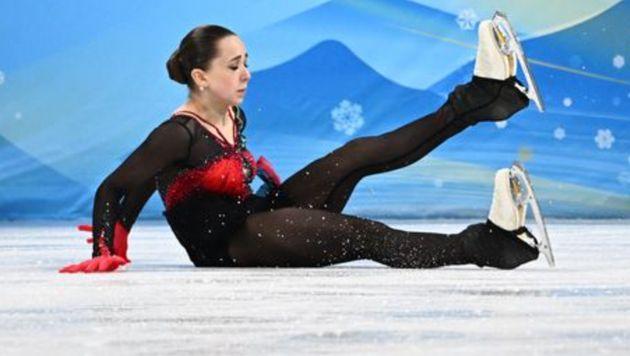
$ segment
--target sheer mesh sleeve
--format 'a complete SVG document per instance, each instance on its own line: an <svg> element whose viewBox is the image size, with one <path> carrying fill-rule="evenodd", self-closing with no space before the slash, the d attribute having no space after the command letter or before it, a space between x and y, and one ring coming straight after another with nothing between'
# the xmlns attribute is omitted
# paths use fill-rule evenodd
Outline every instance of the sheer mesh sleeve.
<svg viewBox="0 0 630 356"><path fill-rule="evenodd" d="M150 178L139 187L128 192L123 199L120 206L121 207L118 219L127 230L131 229L142 209L155 191L156 191L156 184L154 179Z"/></svg>
<svg viewBox="0 0 630 356"><path fill-rule="evenodd" d="M154 177L164 168L179 161L187 161L193 136L185 125L176 121L169 120L154 129L140 146L134 150L128 158L101 183L95 195L93 211L93 258L100 254L98 246L99 241L98 237L102 234L109 249L113 252L113 237L116 220L121 220L126 228L130 229L140 211L155 189Z"/></svg>

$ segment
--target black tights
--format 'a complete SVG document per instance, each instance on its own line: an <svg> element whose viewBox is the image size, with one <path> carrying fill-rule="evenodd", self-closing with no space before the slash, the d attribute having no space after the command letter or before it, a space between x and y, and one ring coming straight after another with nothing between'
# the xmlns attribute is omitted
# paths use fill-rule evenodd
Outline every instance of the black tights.
<svg viewBox="0 0 630 356"><path fill-rule="evenodd" d="M368 175L390 171L410 165L425 156L450 137L465 129L467 125L455 119L450 105L445 105L435 112L382 135L356 138L321 158L314 161L290 177L281 185L280 190L293 202L292 206L250 215L231 240L228 247L230 255L238 266L275 266L302 267L321 266L361 259L370 259L392 267L411 268L424 268L472 262L465 252L462 238L472 226L458 234L450 235L396 230L380 222L341 213L359 181ZM473 227L479 229L483 223Z"/></svg>

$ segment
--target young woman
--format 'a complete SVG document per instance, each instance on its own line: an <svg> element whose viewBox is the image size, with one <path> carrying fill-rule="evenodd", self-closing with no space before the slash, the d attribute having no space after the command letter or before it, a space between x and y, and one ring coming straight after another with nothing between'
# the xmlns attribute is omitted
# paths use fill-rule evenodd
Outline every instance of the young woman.
<svg viewBox="0 0 630 356"><path fill-rule="evenodd" d="M488 221L469 226L459 233L450 235L396 230L380 222L341 213L356 186L365 176L402 168L419 160L452 136L479 122L505 120L528 105L529 99L516 88L514 58L502 55L489 35L488 23L482 23L475 73L471 81L456 88L436 111L383 135L356 138L306 166L282 183L264 157L256 160L246 148L243 132L246 124L245 114L239 106L244 98L251 75L247 67L248 54L242 40L229 29L213 25L200 26L189 32L166 63L170 78L189 87L189 99L166 120L153 130L147 138L99 187L96 193L93 212L93 259L63 268L60 272L97 272L110 271L127 262L127 236L140 211L156 188L165 206L164 214L172 230L195 266L232 267L276 266L297 267L322 266L360 259L370 259L392 267L409 268L424 268L458 264L512 268L538 257L538 249L531 243L533 236L522 226L523 220L517 213L491 212ZM265 196L253 195L249 185L256 175L266 180L269 191ZM495 194L493 206L511 205L511 198Z"/></svg>

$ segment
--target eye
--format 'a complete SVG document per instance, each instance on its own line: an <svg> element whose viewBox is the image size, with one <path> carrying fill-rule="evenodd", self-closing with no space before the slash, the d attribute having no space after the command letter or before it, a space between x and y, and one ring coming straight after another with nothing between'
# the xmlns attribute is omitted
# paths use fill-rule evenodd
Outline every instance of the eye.
<svg viewBox="0 0 630 356"><path fill-rule="evenodd" d="M236 71L238 68L238 66L230 66L229 68L234 71ZM246 62L244 65L245 68L249 68L249 66Z"/></svg>

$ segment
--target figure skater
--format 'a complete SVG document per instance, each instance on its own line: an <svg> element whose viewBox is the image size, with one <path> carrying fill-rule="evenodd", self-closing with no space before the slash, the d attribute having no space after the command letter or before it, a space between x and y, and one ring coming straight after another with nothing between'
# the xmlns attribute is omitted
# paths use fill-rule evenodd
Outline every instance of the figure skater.
<svg viewBox="0 0 630 356"><path fill-rule="evenodd" d="M479 25L479 43L472 81L456 87L436 111L381 135L355 138L324 156L315 160L282 182L269 162L263 156L256 160L246 147L244 132L247 120L241 107L251 76L247 66L248 54L242 39L228 29L215 25L198 26L186 35L166 64L170 78L189 87L189 98L169 118L156 127L132 154L102 182L96 192L93 210L93 225L80 228L93 231L92 259L62 268L59 272L99 272L112 271L129 262L127 255L127 235L146 202L157 189L165 207L164 214L173 232L196 267L317 267L366 258L395 268L427 268L464 264L510 269L537 258L539 253L534 237L524 225L526 211L512 197L510 180L504 169L497 172L492 204L487 220L470 226L455 234L412 232L392 228L381 222L342 213L355 187L364 177L405 167L421 159L449 138L478 123L503 121L529 105L529 99L518 89L513 56L503 54L497 46L488 20ZM265 194L253 194L250 184L256 175L265 180Z"/></svg>

